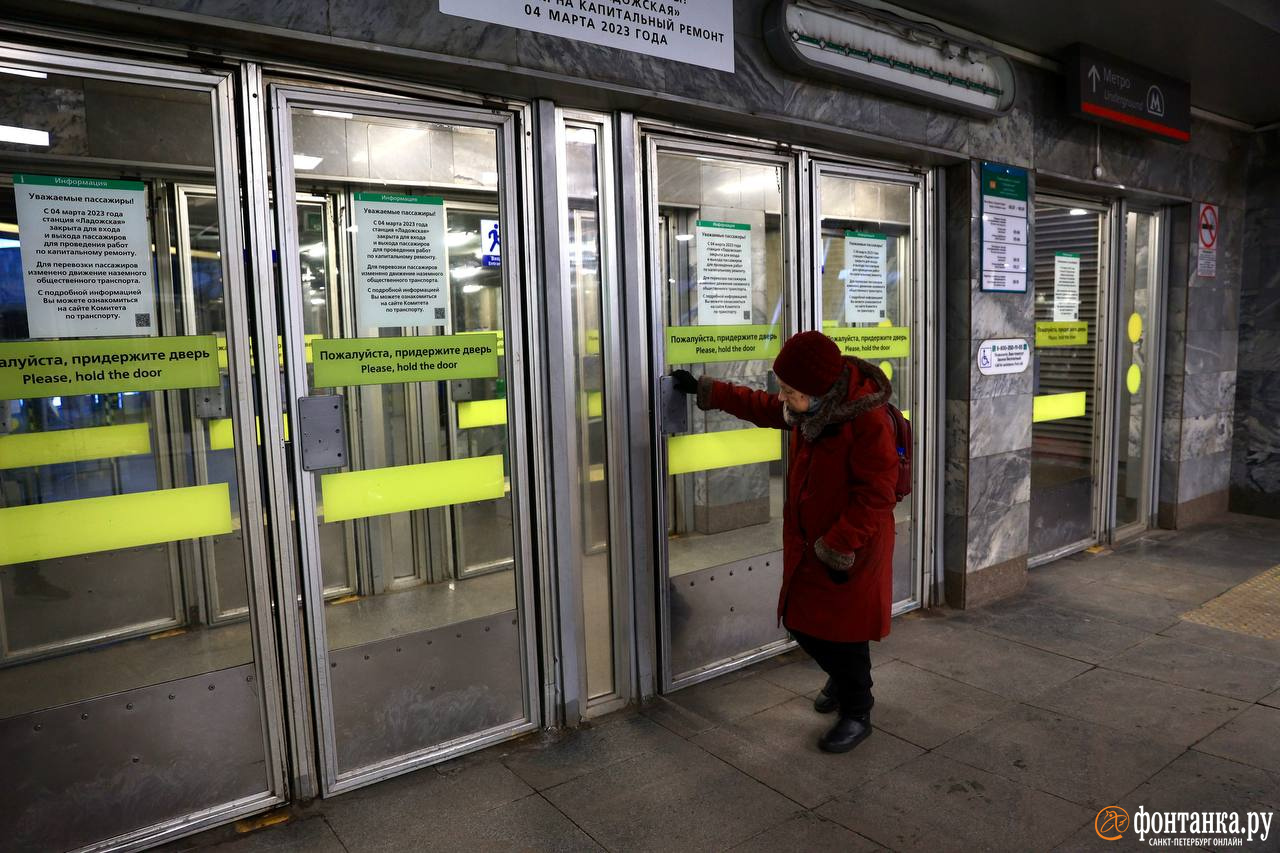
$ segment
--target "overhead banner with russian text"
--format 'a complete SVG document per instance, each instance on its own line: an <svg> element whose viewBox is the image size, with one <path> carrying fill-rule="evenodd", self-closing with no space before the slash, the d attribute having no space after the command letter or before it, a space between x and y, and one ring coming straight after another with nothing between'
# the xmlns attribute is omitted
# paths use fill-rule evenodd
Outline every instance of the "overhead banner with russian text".
<svg viewBox="0 0 1280 853"><path fill-rule="evenodd" d="M734 16L732 0L647 0L643 2L595 2L585 0L440 0L440 12L482 22L496 24L730 72L734 71Z"/></svg>

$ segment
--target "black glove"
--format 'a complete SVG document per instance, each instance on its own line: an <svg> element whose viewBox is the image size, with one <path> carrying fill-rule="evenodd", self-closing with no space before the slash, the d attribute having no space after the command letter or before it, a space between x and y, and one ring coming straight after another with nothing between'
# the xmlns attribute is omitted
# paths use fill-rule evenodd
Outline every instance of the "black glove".
<svg viewBox="0 0 1280 853"><path fill-rule="evenodd" d="M687 395L692 394L696 394L698 390L698 380L687 370L679 369L674 371L671 375L674 381L674 386L677 391Z"/></svg>
<svg viewBox="0 0 1280 853"><path fill-rule="evenodd" d="M827 566L826 571L830 580L836 584L843 584L848 582L850 578L850 572L847 570L839 570Z"/></svg>

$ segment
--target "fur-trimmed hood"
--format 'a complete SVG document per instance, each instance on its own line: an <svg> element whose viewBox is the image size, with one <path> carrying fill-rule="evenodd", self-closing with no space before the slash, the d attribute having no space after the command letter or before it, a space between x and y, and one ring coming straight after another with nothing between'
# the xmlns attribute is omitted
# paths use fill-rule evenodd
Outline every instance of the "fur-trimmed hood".
<svg viewBox="0 0 1280 853"><path fill-rule="evenodd" d="M887 402L893 393L891 383L878 366L861 359L846 356L844 371L830 391L818 398L819 404L817 410L811 413L797 413L784 406L784 419L801 433L805 440L813 442L830 426L853 420L866 412Z"/></svg>

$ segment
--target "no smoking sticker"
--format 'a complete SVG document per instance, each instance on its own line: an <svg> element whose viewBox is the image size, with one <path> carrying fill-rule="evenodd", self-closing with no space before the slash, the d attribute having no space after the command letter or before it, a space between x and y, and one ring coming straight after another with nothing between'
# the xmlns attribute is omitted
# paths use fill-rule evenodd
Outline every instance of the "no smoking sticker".
<svg viewBox="0 0 1280 853"><path fill-rule="evenodd" d="M1219 214L1217 205L1201 202L1196 224L1198 250L1197 263L1197 274L1201 277L1211 278L1216 277L1216 248L1219 237Z"/></svg>

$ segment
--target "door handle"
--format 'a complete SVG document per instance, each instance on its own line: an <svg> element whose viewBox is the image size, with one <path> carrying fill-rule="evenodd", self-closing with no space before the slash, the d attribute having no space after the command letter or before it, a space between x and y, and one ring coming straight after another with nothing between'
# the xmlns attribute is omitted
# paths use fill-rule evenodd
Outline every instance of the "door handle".
<svg viewBox="0 0 1280 853"><path fill-rule="evenodd" d="M686 395L676 390L674 377L669 375L659 378L659 408L660 430L663 434L670 435L680 434L689 432L689 407Z"/></svg>
<svg viewBox="0 0 1280 853"><path fill-rule="evenodd" d="M346 429L345 400L344 395L323 395L297 398L297 434L301 444L303 470L312 471L343 467L349 464Z"/></svg>

